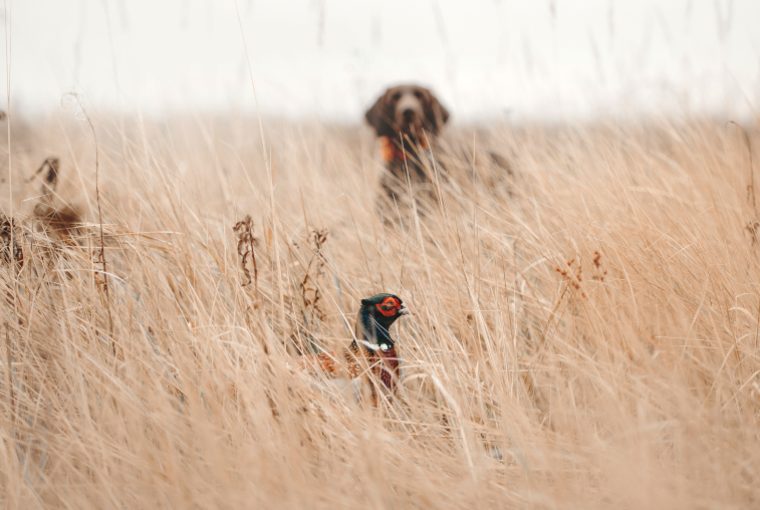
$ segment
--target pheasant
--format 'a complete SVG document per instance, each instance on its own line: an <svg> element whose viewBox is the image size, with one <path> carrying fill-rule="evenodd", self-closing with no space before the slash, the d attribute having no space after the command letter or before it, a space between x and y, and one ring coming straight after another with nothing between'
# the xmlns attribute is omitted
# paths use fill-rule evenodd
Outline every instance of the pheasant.
<svg viewBox="0 0 760 510"><path fill-rule="evenodd" d="M379 390L389 397L394 394L399 376L399 361L394 341L389 332L391 326L400 316L408 314L408 310L398 296L386 293L381 293L362 300L355 327L355 337L351 344L338 355L325 352L304 359L304 367L320 372L330 379L337 380L349 380L361 389L365 382L369 386L372 404L377 406Z"/></svg>

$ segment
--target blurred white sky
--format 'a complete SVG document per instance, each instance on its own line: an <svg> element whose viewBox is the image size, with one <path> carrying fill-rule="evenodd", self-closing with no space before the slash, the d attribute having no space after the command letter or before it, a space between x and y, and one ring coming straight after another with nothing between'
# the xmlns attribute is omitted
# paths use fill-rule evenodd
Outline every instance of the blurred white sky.
<svg viewBox="0 0 760 510"><path fill-rule="evenodd" d="M396 0L237 0L199 0L5 0L4 25L10 41L11 102L18 113L59 108L66 92L79 92L89 106L152 113L170 110L255 109L243 36L246 41L260 110L268 114L356 120L382 87L402 79L430 84L460 120L482 117L570 117L641 111L696 111L739 115L757 111L760 97L760 0L450 0L428 1Z"/></svg>

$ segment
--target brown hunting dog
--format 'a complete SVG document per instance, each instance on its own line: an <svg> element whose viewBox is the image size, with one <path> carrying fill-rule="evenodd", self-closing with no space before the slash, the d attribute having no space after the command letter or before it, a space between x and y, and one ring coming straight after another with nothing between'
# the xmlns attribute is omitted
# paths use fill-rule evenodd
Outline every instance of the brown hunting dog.
<svg viewBox="0 0 760 510"><path fill-rule="evenodd" d="M408 184L430 184L430 173L431 149L435 144L435 140L448 120L450 115L448 111L428 88L412 84L404 84L388 88L365 114L365 119L374 130L380 141L383 160L388 171L381 180L381 185L386 195L396 203L399 199L399 191L405 189Z"/></svg>

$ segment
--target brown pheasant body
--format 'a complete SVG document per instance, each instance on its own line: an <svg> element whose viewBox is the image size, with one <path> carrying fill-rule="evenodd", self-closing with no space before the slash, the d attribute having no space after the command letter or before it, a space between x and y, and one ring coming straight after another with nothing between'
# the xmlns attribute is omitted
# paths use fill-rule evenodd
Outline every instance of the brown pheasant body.
<svg viewBox="0 0 760 510"><path fill-rule="evenodd" d="M373 405L377 405L379 390L388 398L395 393L397 384L400 377L400 365L395 346L386 350L373 350L353 344L341 353L323 353L306 357L302 361L302 367L314 375L321 375L329 379L350 382L359 383L359 394L364 395L368 390Z"/></svg>

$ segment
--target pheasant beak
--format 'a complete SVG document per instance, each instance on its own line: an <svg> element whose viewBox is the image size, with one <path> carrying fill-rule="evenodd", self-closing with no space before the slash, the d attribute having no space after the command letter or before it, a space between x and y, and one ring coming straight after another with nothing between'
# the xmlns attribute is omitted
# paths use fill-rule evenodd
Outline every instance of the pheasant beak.
<svg viewBox="0 0 760 510"><path fill-rule="evenodd" d="M401 316L410 314L409 310L408 309L405 305L401 305L401 306L398 311L398 315Z"/></svg>

